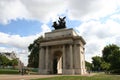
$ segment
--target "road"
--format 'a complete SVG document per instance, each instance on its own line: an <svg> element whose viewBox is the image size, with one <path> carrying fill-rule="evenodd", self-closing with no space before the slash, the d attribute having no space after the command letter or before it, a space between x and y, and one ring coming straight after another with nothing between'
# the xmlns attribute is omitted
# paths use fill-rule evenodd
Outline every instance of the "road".
<svg viewBox="0 0 120 80"><path fill-rule="evenodd" d="M78 75L30 75L32 74L28 75L2 75L4 74L0 75L0 80L27 80L41 78L46 78L50 77L63 76L91 76L95 75L93 72L92 74Z"/></svg>
<svg viewBox="0 0 120 80"><path fill-rule="evenodd" d="M41 78L45 78L58 76L60 75L0 75L0 80L27 80Z"/></svg>

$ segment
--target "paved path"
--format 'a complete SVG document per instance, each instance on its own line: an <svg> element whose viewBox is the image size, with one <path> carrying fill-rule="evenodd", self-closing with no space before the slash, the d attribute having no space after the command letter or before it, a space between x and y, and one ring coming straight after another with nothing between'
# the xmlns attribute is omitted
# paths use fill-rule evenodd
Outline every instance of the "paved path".
<svg viewBox="0 0 120 80"><path fill-rule="evenodd" d="M0 75L0 80L27 80L41 78L45 78L59 76L82 76L80 75ZM84 76L92 76L96 74L89 74L91 75L87 74L85 75L81 75Z"/></svg>
<svg viewBox="0 0 120 80"><path fill-rule="evenodd" d="M60 76L58 75L0 75L0 80L28 80L32 79L43 78L51 77Z"/></svg>

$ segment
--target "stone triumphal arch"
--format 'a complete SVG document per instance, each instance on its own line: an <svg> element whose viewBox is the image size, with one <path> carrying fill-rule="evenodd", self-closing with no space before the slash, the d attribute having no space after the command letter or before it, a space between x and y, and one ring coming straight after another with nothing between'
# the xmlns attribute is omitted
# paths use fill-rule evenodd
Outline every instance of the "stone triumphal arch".
<svg viewBox="0 0 120 80"><path fill-rule="evenodd" d="M84 46L86 43L83 38L76 33L73 29L61 29L57 30L54 30L50 32L45 33L45 37L43 39L40 44L39 61L39 74L84 74L86 73L85 64L85 55L84 50L85 50Z"/></svg>

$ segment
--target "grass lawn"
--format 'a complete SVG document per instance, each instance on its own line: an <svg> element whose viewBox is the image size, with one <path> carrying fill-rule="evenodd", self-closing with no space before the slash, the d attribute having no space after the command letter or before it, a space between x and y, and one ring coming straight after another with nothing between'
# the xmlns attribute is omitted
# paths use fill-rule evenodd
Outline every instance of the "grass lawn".
<svg viewBox="0 0 120 80"><path fill-rule="evenodd" d="M34 80L120 80L120 75L111 75L101 74L97 74L93 76L61 76L48 78L36 79L31 79Z"/></svg>

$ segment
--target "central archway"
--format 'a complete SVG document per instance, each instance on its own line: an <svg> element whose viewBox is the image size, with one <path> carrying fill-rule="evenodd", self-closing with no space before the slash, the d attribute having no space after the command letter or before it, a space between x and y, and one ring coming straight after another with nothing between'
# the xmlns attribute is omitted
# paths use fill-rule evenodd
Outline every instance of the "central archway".
<svg viewBox="0 0 120 80"><path fill-rule="evenodd" d="M62 74L62 52L60 51L55 51L53 55L53 74Z"/></svg>

